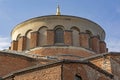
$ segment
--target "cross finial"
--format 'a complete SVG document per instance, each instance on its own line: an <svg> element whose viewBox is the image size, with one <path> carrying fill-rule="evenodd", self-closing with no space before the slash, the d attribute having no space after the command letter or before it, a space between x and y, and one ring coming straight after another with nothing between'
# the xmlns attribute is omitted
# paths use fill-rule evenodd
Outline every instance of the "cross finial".
<svg viewBox="0 0 120 80"><path fill-rule="evenodd" d="M58 4L57 9L56 15L61 15L60 10L60 8Z"/></svg>

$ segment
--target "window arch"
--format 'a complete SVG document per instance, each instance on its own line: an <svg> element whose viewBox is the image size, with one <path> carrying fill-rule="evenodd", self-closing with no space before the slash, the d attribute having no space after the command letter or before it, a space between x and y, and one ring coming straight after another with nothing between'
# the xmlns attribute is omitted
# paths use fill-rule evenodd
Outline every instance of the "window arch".
<svg viewBox="0 0 120 80"><path fill-rule="evenodd" d="M18 34L16 40L18 40L21 36L21 34Z"/></svg>
<svg viewBox="0 0 120 80"><path fill-rule="evenodd" d="M86 29L86 33L90 35L88 36L92 36L93 35L91 31L87 30Z"/></svg>
<svg viewBox="0 0 120 80"><path fill-rule="evenodd" d="M64 43L64 32L62 28L59 28L55 29L55 43Z"/></svg>
<svg viewBox="0 0 120 80"><path fill-rule="evenodd" d="M75 79L73 80L82 80L81 76L75 75Z"/></svg>
<svg viewBox="0 0 120 80"><path fill-rule="evenodd" d="M80 34L80 29L78 27L75 26L71 27L71 30L73 30L73 29L79 32Z"/></svg>

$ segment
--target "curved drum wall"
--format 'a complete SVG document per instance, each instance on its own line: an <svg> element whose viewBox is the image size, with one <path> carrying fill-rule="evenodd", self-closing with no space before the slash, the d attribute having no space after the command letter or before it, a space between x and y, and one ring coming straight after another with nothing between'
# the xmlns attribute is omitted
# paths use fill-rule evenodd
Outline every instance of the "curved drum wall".
<svg viewBox="0 0 120 80"><path fill-rule="evenodd" d="M31 20L24 21L24 22L17 25L13 30L11 34L12 36L12 41L13 41L11 45L11 50L23 51L26 50L32 49L37 47L50 46L56 46L54 45L61 46L68 46L81 47L89 49L94 51L98 53L101 53L106 52L106 45L104 41L105 37L105 33L103 29L97 24L89 20L82 18L73 16L57 15L51 15L49 16L45 16L29 19ZM55 44L56 40L59 41L59 36L61 36L61 34L64 34L63 35L60 39L63 40L63 44L59 43ZM62 29L62 33L60 32L60 35L58 35L57 37L56 35L56 31ZM57 38L58 37L58 39L55 38Z"/></svg>
<svg viewBox="0 0 120 80"><path fill-rule="evenodd" d="M41 27L45 26L49 29L54 29L57 25L61 25L64 26L65 31L66 30L69 30L73 27L77 27L80 31L81 32L85 32L87 30L91 31L93 35L99 35L101 40L104 40L105 38L105 33L103 29L97 24L89 20L82 18L71 16L65 16L59 15L61 16L55 15L51 16L47 16L39 17L31 19L19 24L13 29L12 34L12 40L16 40L17 36L20 34L22 35L20 36L25 36L26 32L31 29L33 31L38 31L40 28Z"/></svg>

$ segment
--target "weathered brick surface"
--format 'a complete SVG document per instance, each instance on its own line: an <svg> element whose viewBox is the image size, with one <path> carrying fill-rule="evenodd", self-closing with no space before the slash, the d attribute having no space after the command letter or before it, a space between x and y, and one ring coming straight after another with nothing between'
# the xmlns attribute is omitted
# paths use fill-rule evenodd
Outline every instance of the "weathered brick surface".
<svg viewBox="0 0 120 80"><path fill-rule="evenodd" d="M106 72L112 73L111 70L111 66L110 57L108 56L109 57L104 57L92 60L91 61L91 62L102 69L108 71Z"/></svg>
<svg viewBox="0 0 120 80"><path fill-rule="evenodd" d="M48 64L48 66L44 66L44 68L40 69L42 68L38 68L30 70L16 74L15 73L13 77L12 75L10 79L10 77L7 79L5 80L11 80L11 78L14 78L14 80L75 80L75 75L77 75L81 77L82 79L83 80L112 80L112 79L106 76L104 76L106 75L102 73L98 71L97 71L91 67L85 64L77 63L69 63L67 64L63 63L58 65L53 66L49 66Z"/></svg>
<svg viewBox="0 0 120 80"><path fill-rule="evenodd" d="M69 54L67 55L72 54L78 56L85 57L93 55L92 53L83 49L75 49L74 47L72 48L71 48L67 47L69 48L59 47L53 47L49 48L51 47L45 48L46 47L42 48L41 48L30 51L30 53L34 54L38 54L42 56L47 56L56 55L65 54Z"/></svg>
<svg viewBox="0 0 120 80"><path fill-rule="evenodd" d="M84 68L83 65L79 64L64 64L63 66L63 70L62 74L63 76L63 80L75 80L74 77L75 79L75 75L77 75L81 76L83 80L89 80L88 75L87 77L87 73Z"/></svg>
<svg viewBox="0 0 120 80"><path fill-rule="evenodd" d="M100 53L104 53L107 52L106 49L106 43L104 41L100 41L100 45L99 43L100 47Z"/></svg>
<svg viewBox="0 0 120 80"><path fill-rule="evenodd" d="M52 30L47 30L47 45L53 45L54 43L54 31Z"/></svg>
<svg viewBox="0 0 120 80"><path fill-rule="evenodd" d="M11 50L16 50L17 52L18 46L18 41L14 41L16 40L12 41L11 46Z"/></svg>
<svg viewBox="0 0 120 80"><path fill-rule="evenodd" d="M33 32L31 33L30 46L32 48L34 48L38 46L38 34L39 36L38 32Z"/></svg>
<svg viewBox="0 0 120 80"><path fill-rule="evenodd" d="M120 80L120 56L111 56L111 65L112 73L117 77L115 78L119 78L117 79Z"/></svg>
<svg viewBox="0 0 120 80"><path fill-rule="evenodd" d="M38 70L40 69L36 70L32 71L34 72L30 72L23 74L25 73L18 75L17 74L14 78L14 80L61 80L61 65L59 66L51 67L46 69Z"/></svg>
<svg viewBox="0 0 120 80"><path fill-rule="evenodd" d="M109 77L108 77L104 74L95 70L94 68L87 66L89 65L84 65L84 70L85 68L88 78L88 80L114 80L112 79ZM83 80L84 80L84 79L83 78Z"/></svg>
<svg viewBox="0 0 120 80"><path fill-rule="evenodd" d="M72 31L65 30L64 35L64 41L65 45L72 45Z"/></svg>
<svg viewBox="0 0 120 80"><path fill-rule="evenodd" d="M26 49L26 39L28 39L24 36L23 36L19 38L18 41L18 51L22 51Z"/></svg>
<svg viewBox="0 0 120 80"><path fill-rule="evenodd" d="M90 45L93 51L96 51L94 52L99 53L99 41L100 41L97 36L93 36L95 37L91 37L90 41Z"/></svg>
<svg viewBox="0 0 120 80"><path fill-rule="evenodd" d="M23 57L12 55L10 55L6 53L2 54L0 52L0 76L2 76L10 73L11 72L15 71L16 70L22 69L29 66L33 65L32 61L30 59Z"/></svg>
<svg viewBox="0 0 120 80"><path fill-rule="evenodd" d="M80 33L80 46L85 48L89 48L89 34L84 33Z"/></svg>

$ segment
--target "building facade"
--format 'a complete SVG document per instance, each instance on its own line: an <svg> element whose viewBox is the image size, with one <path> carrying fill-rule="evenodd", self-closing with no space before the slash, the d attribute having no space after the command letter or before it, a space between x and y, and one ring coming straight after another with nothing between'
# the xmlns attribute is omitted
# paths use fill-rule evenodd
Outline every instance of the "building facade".
<svg viewBox="0 0 120 80"><path fill-rule="evenodd" d="M84 18L73 16L65 15L61 15L59 6L58 6L56 15L51 15L38 17L30 19L19 24L12 30L11 34L12 40L11 45L9 50L4 51L0 51L0 73L1 79L6 80L120 80L120 54L115 52L108 52L105 41L105 32L102 28L101 26L90 20Z"/></svg>

